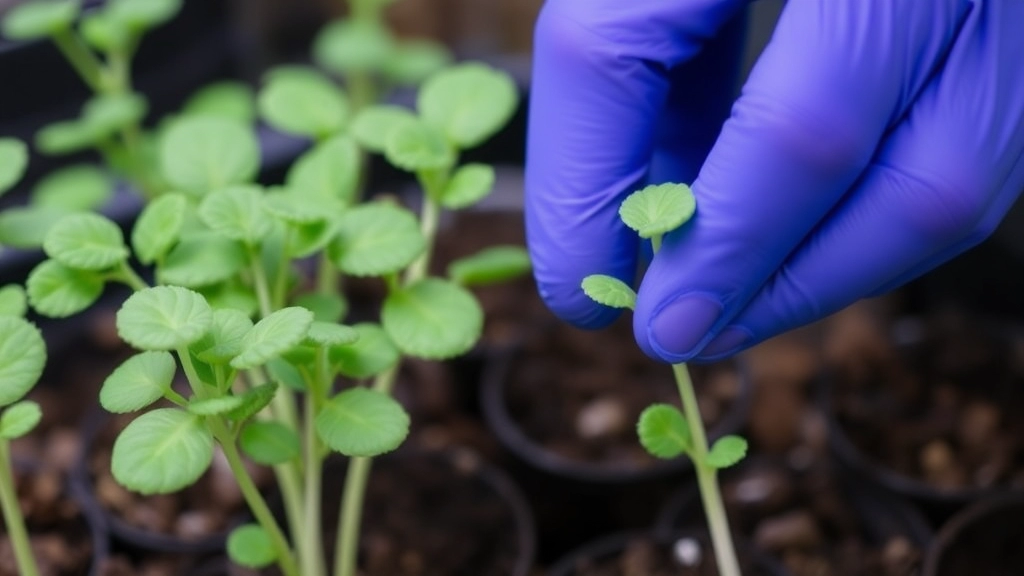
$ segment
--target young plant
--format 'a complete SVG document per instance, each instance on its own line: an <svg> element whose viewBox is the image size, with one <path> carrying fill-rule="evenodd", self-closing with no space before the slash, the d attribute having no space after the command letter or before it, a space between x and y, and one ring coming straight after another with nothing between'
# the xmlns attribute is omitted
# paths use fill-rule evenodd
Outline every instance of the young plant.
<svg viewBox="0 0 1024 576"><path fill-rule="evenodd" d="M719 439L709 448L694 388L686 364L682 363L672 365L683 411L669 404L656 404L644 409L636 426L640 442L649 453L657 458L670 459L686 454L693 462L719 571L722 576L740 576L740 571L722 499L717 482L717 470L737 464L747 453L747 440L734 434ZM632 194L622 203L619 212L622 221L642 238L650 240L656 253L660 248L663 236L686 223L695 214L696 202L690 189L687 185L670 183L649 186ZM617 278L604 275L590 275L583 280L582 288L590 298L601 304L615 308L635 308L636 294L630 286Z"/></svg>
<svg viewBox="0 0 1024 576"><path fill-rule="evenodd" d="M40 421L42 411L36 402L22 399L38 381L46 361L46 347L38 329L23 318L27 310L25 293L20 285L0 286L0 504L7 533L11 543L19 573L24 576L39 576L40 572L32 553L25 522L19 507L10 454L10 441L28 434ZM27 164L27 150L22 142L9 138L0 138L0 195L9 190L21 177Z"/></svg>

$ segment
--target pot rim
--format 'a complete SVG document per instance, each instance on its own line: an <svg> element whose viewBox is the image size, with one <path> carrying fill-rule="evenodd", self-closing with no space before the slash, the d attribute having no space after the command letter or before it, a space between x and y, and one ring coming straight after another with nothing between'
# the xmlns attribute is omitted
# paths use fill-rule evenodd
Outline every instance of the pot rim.
<svg viewBox="0 0 1024 576"><path fill-rule="evenodd" d="M1024 493L1003 493L980 500L956 513L947 521L936 535L928 549L922 565L922 576L935 576L938 572L944 554L966 528L985 518L989 513L1009 507L1019 508L1024 512Z"/></svg>

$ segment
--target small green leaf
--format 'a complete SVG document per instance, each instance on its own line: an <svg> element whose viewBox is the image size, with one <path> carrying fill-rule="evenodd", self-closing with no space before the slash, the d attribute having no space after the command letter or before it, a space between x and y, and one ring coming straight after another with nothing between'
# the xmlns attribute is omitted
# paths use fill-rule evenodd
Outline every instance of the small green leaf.
<svg viewBox="0 0 1024 576"><path fill-rule="evenodd" d="M295 305L303 307L313 312L316 321L327 322L340 322L347 310L347 303L343 296L339 294L310 293L301 295L295 299Z"/></svg>
<svg viewBox="0 0 1024 576"><path fill-rule="evenodd" d="M181 9L183 0L111 0L106 4L106 9L112 17L138 32L156 27L172 19Z"/></svg>
<svg viewBox="0 0 1024 576"><path fill-rule="evenodd" d="M383 329L379 325L371 323L360 323L352 327L358 334L358 339L352 344L331 347L328 354L332 365L342 374L352 378L361 379L373 377L396 365L400 358L400 352Z"/></svg>
<svg viewBox="0 0 1024 576"><path fill-rule="evenodd" d="M711 467L717 469L727 468L741 461L746 455L748 448L748 443L746 439L736 435L727 435L717 440L712 446L707 456L706 464Z"/></svg>
<svg viewBox="0 0 1024 576"><path fill-rule="evenodd" d="M448 276L454 281L465 286L484 286L504 282L521 276L529 272L531 268L531 263L529 255L523 247L511 245L489 247L473 255L452 262L447 269Z"/></svg>
<svg viewBox="0 0 1024 576"><path fill-rule="evenodd" d="M176 120L168 127L161 140L159 156L163 174L169 183L182 191L198 196L236 184L243 184L252 180L257 174L260 158L259 146L254 133L250 127L240 122L221 117L205 116L183 116Z"/></svg>
<svg viewBox="0 0 1024 576"><path fill-rule="evenodd" d="M389 132L384 152L388 162L401 169L412 172L447 169L455 163L455 152L445 140L443 134L437 129L421 121L402 123Z"/></svg>
<svg viewBox="0 0 1024 576"><path fill-rule="evenodd" d="M68 267L85 270L106 270L126 260L129 254L121 229L113 222L107 218L93 213L82 213L67 216L56 223L45 236L43 247L47 255Z"/></svg>
<svg viewBox="0 0 1024 576"><path fill-rule="evenodd" d="M244 337L253 328L253 323L249 316L236 309L214 309L211 327L202 338L190 346L190 350L202 361L213 364L224 364L242 352Z"/></svg>
<svg viewBox="0 0 1024 576"><path fill-rule="evenodd" d="M4 36L11 40L27 40L47 37L70 28L80 10L79 0L31 0L14 6L5 16L2 23L2 31Z"/></svg>
<svg viewBox="0 0 1024 576"><path fill-rule="evenodd" d="M261 320L248 332L243 340L243 351L231 361L231 366L237 369L255 368L278 356L299 343L306 337L313 322L313 313L301 307L289 307L274 312Z"/></svg>
<svg viewBox="0 0 1024 576"><path fill-rule="evenodd" d="M282 132L317 138L321 138L340 132L346 125L349 115L349 105L347 97L332 81L312 68L289 66L269 71L267 75L268 80L259 95L258 104L261 116L274 128Z"/></svg>
<svg viewBox="0 0 1024 576"><path fill-rule="evenodd" d="M183 107L183 114L198 116L212 116L226 118L249 125L255 120L256 110L256 97L251 88L245 83L234 81L221 81L203 87L191 96Z"/></svg>
<svg viewBox="0 0 1024 576"><path fill-rule="evenodd" d="M692 452L692 441L686 421L682 413L676 407L666 404L655 404L645 409L640 416L637 428L639 439L644 448L653 456L664 459L672 459L684 453Z"/></svg>
<svg viewBox="0 0 1024 576"><path fill-rule="evenodd" d="M70 154L88 149L94 146L98 140L95 128L83 120L58 121L45 126L37 132L34 137L35 146L38 151L44 154L55 156Z"/></svg>
<svg viewBox="0 0 1024 576"><path fill-rule="evenodd" d="M213 192L204 198L199 207L199 216L209 228L229 238L252 244L256 244L271 232L272 222L262 206L263 196L262 191L258 186L248 185L230 187Z"/></svg>
<svg viewBox="0 0 1024 576"><path fill-rule="evenodd" d="M29 433L37 426L41 419L42 413L40 406L35 402L26 400L13 404L0 413L0 439L9 440L19 438Z"/></svg>
<svg viewBox="0 0 1024 576"><path fill-rule="evenodd" d="M317 34L313 44L313 58L317 65L336 74L347 75L352 72L373 72L379 70L386 63L393 49L393 42L384 27L375 22L367 22L362 19L347 19L336 21L326 26Z"/></svg>
<svg viewBox="0 0 1024 576"><path fill-rule="evenodd" d="M307 203L320 210L322 216L332 216L344 206L352 203L355 199L360 167L359 151L354 141L346 135L339 135L319 144L299 158L290 168L286 177L286 187L303 197ZM324 205L320 199L329 199L340 201L340 206Z"/></svg>
<svg viewBox="0 0 1024 576"><path fill-rule="evenodd" d="M373 105L363 109L354 117L350 130L352 135L360 145L372 152L383 153L390 135L397 127L408 124L415 124L418 120L414 113L406 108L393 105Z"/></svg>
<svg viewBox="0 0 1024 576"><path fill-rule="evenodd" d="M241 244L215 233L203 232L183 238L167 255L157 270L160 282L194 288L204 287L226 281L234 277L246 264L245 252Z"/></svg>
<svg viewBox="0 0 1024 576"><path fill-rule="evenodd" d="M493 189L495 181L495 175L494 168L489 165L472 163L464 165L457 169L441 194L440 203L450 209L461 209L475 204L490 194Z"/></svg>
<svg viewBox="0 0 1024 576"><path fill-rule="evenodd" d="M696 208L695 199L688 185L668 183L667 184L651 185L629 195L620 207L619 214L625 224L637 232L641 238L650 238L661 235L677 228L690 219Z"/></svg>
<svg viewBox="0 0 1024 576"><path fill-rule="evenodd" d="M83 120L93 132L95 141L103 140L122 129L139 123L147 113L148 105L144 96L132 93L124 94L106 94L94 97L87 101L83 108Z"/></svg>
<svg viewBox="0 0 1024 576"><path fill-rule="evenodd" d="M28 164L28 150L26 145L19 140L12 138L0 138L0 195L6 192L16 184L22 177Z"/></svg>
<svg viewBox="0 0 1024 576"><path fill-rule="evenodd" d="M136 348L144 350L173 350L186 347L206 334L212 323L213 312L203 297L196 292L177 286L157 286L136 292L124 302L117 314L116 321L118 332L124 340Z"/></svg>
<svg viewBox="0 0 1024 576"><path fill-rule="evenodd" d="M351 457L374 457L396 449L409 434L409 416L398 402L386 394L361 387L356 387L344 391L328 401L317 416L315 422L316 431L320 437L331 449Z"/></svg>
<svg viewBox="0 0 1024 576"><path fill-rule="evenodd" d="M269 566L277 560L276 550L270 537L264 529L257 524L246 524L233 529L227 540L227 551L230 558L233 562L243 567L257 569Z"/></svg>
<svg viewBox="0 0 1024 576"><path fill-rule="evenodd" d="M299 458L301 454L300 440L295 431L279 422L273 421L254 421L245 425L240 434L239 439L240 447L250 459L258 463L270 466L284 463Z"/></svg>
<svg viewBox="0 0 1024 576"><path fill-rule="evenodd" d="M236 397L241 399L241 403L236 407L229 410L225 413L225 416L237 422L241 422L249 419L257 414L269 405L273 400L279 387L278 382L269 382L255 387Z"/></svg>
<svg viewBox="0 0 1024 576"><path fill-rule="evenodd" d="M282 384L293 390L300 391L305 391L307 388L307 384L302 374L293 364L282 358L274 358L266 363L266 368L271 377Z"/></svg>
<svg viewBox="0 0 1024 576"><path fill-rule="evenodd" d="M0 212L0 244L23 249L34 249L41 248L45 236L55 223L70 213L62 208L50 207L31 206L10 208Z"/></svg>
<svg viewBox="0 0 1024 576"><path fill-rule="evenodd" d="M233 410L237 409L243 405L244 401L241 397L233 395L224 395L226 396L213 397L205 399L194 399L190 401L187 407L188 412L198 416L210 416L221 415Z"/></svg>
<svg viewBox="0 0 1024 576"><path fill-rule="evenodd" d="M32 191L31 203L36 206L56 208L68 211L88 211L97 209L106 204L113 194L113 181L103 170L91 164L77 164L54 171L36 184Z"/></svg>
<svg viewBox="0 0 1024 576"><path fill-rule="evenodd" d="M315 196L297 192L289 188L278 188L270 190L264 197L263 207L271 215L288 224L299 225L322 222L333 214L325 213L323 202L314 201ZM343 205L338 202L337 213L343 209Z"/></svg>
<svg viewBox="0 0 1024 576"><path fill-rule="evenodd" d="M127 413L140 410L159 400L170 389L177 367L173 356L167 351L147 351L128 358L104 381L99 397L100 403L107 411L114 413Z"/></svg>
<svg viewBox="0 0 1024 576"><path fill-rule="evenodd" d="M183 194L172 193L163 195L147 204L134 225L131 238L136 257L144 264L151 264L157 260L163 258L177 241L185 221L188 205L188 199Z"/></svg>
<svg viewBox="0 0 1024 576"><path fill-rule="evenodd" d="M96 272L69 268L54 260L46 260L34 268L27 279L26 290L31 306L42 315L54 318L64 318L85 310L101 296L105 285L102 275Z"/></svg>
<svg viewBox="0 0 1024 576"><path fill-rule="evenodd" d="M417 107L424 120L444 133L449 142L462 149L475 147L500 130L512 116L518 103L518 90L512 78L505 73L480 63L467 63L445 69L430 77L423 85L418 96Z"/></svg>
<svg viewBox="0 0 1024 576"><path fill-rule="evenodd" d="M207 300L214 309L228 309L242 312L248 317L254 317L259 312L259 304L256 297L248 287L243 285L237 280L203 287L197 289Z"/></svg>
<svg viewBox="0 0 1024 576"><path fill-rule="evenodd" d="M123 486L142 494L164 494L174 492L192 484L210 467L213 455L213 437L200 418L181 409L168 408L153 410L134 420L118 436L112 449L111 470L116 481Z"/></svg>
<svg viewBox="0 0 1024 576"><path fill-rule="evenodd" d="M46 347L39 330L33 325L21 317L0 317L0 408L9 405L19 400L35 385L42 373L46 360Z"/></svg>
<svg viewBox="0 0 1024 576"><path fill-rule="evenodd" d="M12 284L0 287L0 316L5 316L24 317L27 311L27 297L23 288L19 285Z"/></svg>
<svg viewBox="0 0 1024 576"><path fill-rule="evenodd" d="M313 344L326 347L348 345L357 341L359 337L359 333L352 327L335 323L329 322L314 321L311 325L306 338Z"/></svg>
<svg viewBox="0 0 1024 576"><path fill-rule="evenodd" d="M292 258L304 258L324 250L337 234L338 226L337 220L330 220L294 226L288 247L287 255Z"/></svg>
<svg viewBox="0 0 1024 576"><path fill-rule="evenodd" d="M419 40L401 42L395 46L384 67L384 73L389 79L398 84L413 85L421 83L427 78L450 64L453 58L449 50L442 44L435 42Z"/></svg>
<svg viewBox="0 0 1024 576"><path fill-rule="evenodd" d="M134 35L131 30L120 21L113 17L106 11L93 11L83 17L79 29L82 36L90 46L102 52L109 53L122 53L129 49Z"/></svg>
<svg viewBox="0 0 1024 576"><path fill-rule="evenodd" d="M342 271L353 276L379 276L403 270L426 250L426 242L421 232L416 217L406 209L386 201L364 203L346 211L337 219L338 232L329 249L330 257Z"/></svg>
<svg viewBox="0 0 1024 576"><path fill-rule="evenodd" d="M481 333L483 322L483 313L475 297L463 288L451 282L434 278L428 278L390 293L384 303L381 316L383 327L399 349L409 355L427 359L445 359L463 354L473 347Z"/></svg>
<svg viewBox="0 0 1024 576"><path fill-rule="evenodd" d="M636 293L631 287L621 280L607 275L596 274L585 277L581 284L583 290L586 295L597 303L614 308L625 308L634 309L636 304Z"/></svg>

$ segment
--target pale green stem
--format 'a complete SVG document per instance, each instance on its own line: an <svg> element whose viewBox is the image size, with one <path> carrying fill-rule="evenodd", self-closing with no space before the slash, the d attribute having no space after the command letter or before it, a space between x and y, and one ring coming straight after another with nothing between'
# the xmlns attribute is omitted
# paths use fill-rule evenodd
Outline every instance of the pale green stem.
<svg viewBox="0 0 1024 576"><path fill-rule="evenodd" d="M421 230L427 244L426 248L423 253L409 268L406 273L405 280L407 285L426 277L429 269L434 240L436 235L440 219L440 205L427 194L423 199L421 211Z"/></svg>
<svg viewBox="0 0 1024 576"><path fill-rule="evenodd" d="M53 41L83 81L96 93L105 92L103 66L96 56L75 32L69 28L59 31L52 36Z"/></svg>
<svg viewBox="0 0 1024 576"><path fill-rule="evenodd" d="M113 276L113 278L124 283L136 291L140 291L149 288L149 284L137 274L127 262L122 262Z"/></svg>
<svg viewBox="0 0 1024 576"><path fill-rule="evenodd" d="M280 259L274 280L274 287L271 296L271 303L275 310L284 307L287 297L288 272L290 263L288 255L292 234L290 227L286 227L282 244L282 249Z"/></svg>
<svg viewBox="0 0 1024 576"><path fill-rule="evenodd" d="M315 416L321 407L328 385L328 376L326 350L321 346L317 351L317 368L315 376L309 379L310 387L305 398L304 431L305 481L305 526L304 539L298 543L305 576L327 576L322 538L318 537L322 531L321 510L323 449L315 428Z"/></svg>
<svg viewBox="0 0 1024 576"><path fill-rule="evenodd" d="M269 315L274 311L271 300L267 276L263 264L261 255L257 247L249 247L250 264L251 270L259 304L261 317L265 317Z"/></svg>
<svg viewBox="0 0 1024 576"><path fill-rule="evenodd" d="M24 519L21 513L14 483L14 476L11 468L9 444L7 440L0 439L0 502L7 531L14 553L18 571L21 576L39 576L40 573L31 549L30 541Z"/></svg>
<svg viewBox="0 0 1024 576"><path fill-rule="evenodd" d="M694 464L703 505L708 524L720 576L741 576L725 509L717 481L717 470L707 464L708 445L696 396L686 364L674 364L673 368L693 446L691 455Z"/></svg>

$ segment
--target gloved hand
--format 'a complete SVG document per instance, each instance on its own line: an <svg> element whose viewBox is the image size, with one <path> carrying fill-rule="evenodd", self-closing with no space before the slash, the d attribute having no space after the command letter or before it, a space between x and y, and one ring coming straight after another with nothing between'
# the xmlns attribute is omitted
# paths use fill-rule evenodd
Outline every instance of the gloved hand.
<svg viewBox="0 0 1024 576"><path fill-rule="evenodd" d="M736 21L748 3L742 0L548 0L537 22L526 175L527 233L541 295L556 314L578 326L596 328L611 322L618 313L591 302L578 287L586 274L601 273L632 281L638 267L638 241L616 216L621 199L646 182L692 182L698 209L690 223L668 236L642 279L634 321L637 342L651 356L672 362L721 359L785 330L817 320L859 299L892 290L981 241L991 233L1024 187L1024 0L788 0L771 40L734 105L730 101L740 27Z"/></svg>

